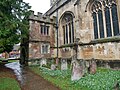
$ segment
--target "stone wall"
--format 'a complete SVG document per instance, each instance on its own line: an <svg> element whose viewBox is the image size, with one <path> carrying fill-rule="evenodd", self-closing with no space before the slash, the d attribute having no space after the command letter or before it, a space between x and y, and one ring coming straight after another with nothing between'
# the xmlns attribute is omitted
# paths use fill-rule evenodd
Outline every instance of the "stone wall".
<svg viewBox="0 0 120 90"><path fill-rule="evenodd" d="M75 43L75 42L71 45L67 45L63 47L60 46L64 45L63 36L62 22L61 22L63 17L66 12L71 14L74 18L73 17L74 29L74 39L78 38L79 39L77 51L77 59L82 59L87 60L85 59L90 59L95 58L93 59L111 60L120 60L120 42L114 37L105 37L109 40L107 41L103 40L100 42L94 39L94 31L92 13L90 9L92 4L95 1L93 0L60 0L57 4L53 5L45 14L46 15L50 15L46 17L48 19L45 19L40 13L38 17L34 16L34 17L32 16L30 24L31 28L30 40L36 41L43 42L50 42L51 47L51 56L55 58L57 50L56 51L57 44L57 40L56 23L55 25L56 21L57 18L55 18L58 12L58 46L60 47L59 52L59 58L72 58L76 53L74 49ZM44 24L46 21L49 26L50 26L50 36L41 36L39 32L40 26L43 22ZM120 27L120 4L119 0L116 0L118 8L118 13L119 25ZM36 48L39 49L40 49L40 42L38 46L38 42L37 43ZM37 53L35 57L41 57L40 53ZM30 47L35 46L35 44L34 44ZM35 51L34 49L30 51ZM93 44L92 41L95 41ZM31 21L35 21L34 23ZM117 36L118 38L120 37L118 36ZM114 38L116 39L113 39Z"/></svg>
<svg viewBox="0 0 120 90"><path fill-rule="evenodd" d="M120 59L120 53L119 55L120 51L120 45L119 47L120 43L116 42L109 42L107 43L97 44L93 45L89 45L79 46L79 47L81 50L82 51L77 53L80 53L78 55L79 59L85 58L83 59L89 59L93 58L98 59L109 60ZM80 54L81 57L79 57Z"/></svg>
<svg viewBox="0 0 120 90"><path fill-rule="evenodd" d="M51 47L54 47L55 39L55 28L54 30L55 26L55 22L54 21L55 17L51 18L47 16L41 15L43 14L38 12L38 15L34 15L34 13L35 12L31 11L31 14L29 18L30 29L29 36L29 59L36 59L47 58L51 58L51 53L50 53L52 50L52 48L51 49L49 53L45 54L42 54L41 51L42 44L44 44L48 43L50 46ZM49 33L50 34L46 35L41 34L41 25L45 25L49 27L49 31L48 31Z"/></svg>
<svg viewBox="0 0 120 90"><path fill-rule="evenodd" d="M91 10L90 10L93 0L77 0L77 3L76 0L72 0L66 3L58 9L58 14L59 28L59 46L63 45L63 34L61 22L62 17L65 13L69 11L74 17L74 23L75 37L73 38L79 38L81 43L83 43L83 45L79 45L78 52L78 59L89 59L93 58L97 59L112 60L120 59L120 49L119 51L120 45L119 47L120 43L118 42L111 42L111 41L100 43L85 45L84 44L85 43L89 43L94 40L94 34L93 19L91 14ZM74 53L71 53L66 50L65 52L64 50L65 46L64 48L62 48L59 54L62 56L60 57L67 57L67 56L71 57L75 55L75 53L73 49L73 46L71 49L70 47L70 51L74 52ZM118 5L118 17L120 17L120 12L119 14L120 6L120 2L117 0L116 1ZM56 13L57 10L54 9L54 11L51 15L50 13L50 17L58 15ZM119 21L120 23L120 20ZM67 50L67 47L66 48Z"/></svg>

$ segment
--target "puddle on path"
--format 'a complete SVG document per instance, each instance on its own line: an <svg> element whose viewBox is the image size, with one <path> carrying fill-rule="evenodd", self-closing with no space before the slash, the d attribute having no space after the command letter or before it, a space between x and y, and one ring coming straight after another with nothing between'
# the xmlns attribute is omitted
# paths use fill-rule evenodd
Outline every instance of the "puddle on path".
<svg viewBox="0 0 120 90"><path fill-rule="evenodd" d="M15 62L11 63L5 64L5 67L9 68L13 70L16 76L19 81L22 88L21 90L60 90L60 89L52 84L46 80L30 71L27 67L23 67L18 63L20 62Z"/></svg>
<svg viewBox="0 0 120 90"><path fill-rule="evenodd" d="M20 66L19 62L15 62L11 63L5 64L6 67L12 69L14 72L18 80L20 81L21 85L24 85L25 81L25 76L26 78L25 74L25 70Z"/></svg>

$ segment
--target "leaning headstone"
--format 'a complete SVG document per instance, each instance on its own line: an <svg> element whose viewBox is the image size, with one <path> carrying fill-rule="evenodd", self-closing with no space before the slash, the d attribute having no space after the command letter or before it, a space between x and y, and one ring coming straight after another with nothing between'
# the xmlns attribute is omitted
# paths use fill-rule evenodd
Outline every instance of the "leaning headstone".
<svg viewBox="0 0 120 90"><path fill-rule="evenodd" d="M68 69L67 64L67 60L61 60L61 70L67 70Z"/></svg>
<svg viewBox="0 0 120 90"><path fill-rule="evenodd" d="M91 74L95 74L96 73L97 67L95 60L92 60L90 67L90 72Z"/></svg>
<svg viewBox="0 0 120 90"><path fill-rule="evenodd" d="M83 75L83 66L80 66L78 62L76 62L76 61L72 63L72 74L71 79L72 81L79 80Z"/></svg>
<svg viewBox="0 0 120 90"><path fill-rule="evenodd" d="M51 70L56 70L56 65L54 64L51 65Z"/></svg>

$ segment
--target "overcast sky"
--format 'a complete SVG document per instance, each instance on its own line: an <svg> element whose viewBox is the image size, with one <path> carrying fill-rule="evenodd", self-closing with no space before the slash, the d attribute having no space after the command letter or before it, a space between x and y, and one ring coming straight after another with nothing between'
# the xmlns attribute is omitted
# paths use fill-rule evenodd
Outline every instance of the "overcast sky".
<svg viewBox="0 0 120 90"><path fill-rule="evenodd" d="M22 0L25 2L29 3L29 4L31 7L32 5L31 10L34 10L36 15L38 11L39 12L44 13L50 8L50 0Z"/></svg>

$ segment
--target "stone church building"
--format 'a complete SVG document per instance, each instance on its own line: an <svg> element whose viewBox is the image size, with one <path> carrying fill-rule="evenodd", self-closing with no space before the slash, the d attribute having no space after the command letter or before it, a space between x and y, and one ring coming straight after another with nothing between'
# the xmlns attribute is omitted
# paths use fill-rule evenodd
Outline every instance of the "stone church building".
<svg viewBox="0 0 120 90"><path fill-rule="evenodd" d="M47 12L43 14L38 12L36 16L32 10L29 20L30 26L29 49L29 59L53 59L57 58L60 60L71 60L75 59L80 60L84 60L88 61L92 59L96 60L99 63L108 63L111 67L115 65L119 66L120 62L120 10L120 1L118 0L51 0L51 7ZM98 61L103 61L101 62ZM111 64L112 61L112 66Z"/></svg>

